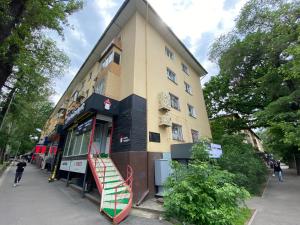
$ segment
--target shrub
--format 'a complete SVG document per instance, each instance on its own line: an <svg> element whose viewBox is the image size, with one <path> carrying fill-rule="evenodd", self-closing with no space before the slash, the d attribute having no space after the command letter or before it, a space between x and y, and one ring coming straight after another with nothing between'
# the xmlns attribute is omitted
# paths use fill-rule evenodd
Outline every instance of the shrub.
<svg viewBox="0 0 300 225"><path fill-rule="evenodd" d="M172 162L173 173L168 179L165 185L165 191L164 206L166 210L166 215L168 218L172 217L183 223L202 225L232 225L239 217L243 209L239 207L244 205L244 200L249 197L249 193L243 188L238 187L234 182L235 178L235 175L226 171L220 170L219 167L210 162L209 161L207 150L207 146L204 141L193 147L193 159L188 166L182 165L176 162Z"/></svg>
<svg viewBox="0 0 300 225"><path fill-rule="evenodd" d="M244 138L239 135L223 135L221 142L223 153L222 157L218 161L218 163L222 169L226 170L236 175L234 182L239 186L246 188L251 194L256 194L260 193L262 186L266 180L267 169L265 165L262 160L256 155L254 150L252 146L243 142Z"/></svg>

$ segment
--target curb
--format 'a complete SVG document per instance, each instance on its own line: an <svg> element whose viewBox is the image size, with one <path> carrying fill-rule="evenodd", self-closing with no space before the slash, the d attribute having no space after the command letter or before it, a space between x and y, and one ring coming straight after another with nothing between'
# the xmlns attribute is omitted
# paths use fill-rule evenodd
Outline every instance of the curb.
<svg viewBox="0 0 300 225"><path fill-rule="evenodd" d="M256 208L250 219L248 223L247 224L247 225L251 225L253 222L257 213L257 209Z"/></svg>

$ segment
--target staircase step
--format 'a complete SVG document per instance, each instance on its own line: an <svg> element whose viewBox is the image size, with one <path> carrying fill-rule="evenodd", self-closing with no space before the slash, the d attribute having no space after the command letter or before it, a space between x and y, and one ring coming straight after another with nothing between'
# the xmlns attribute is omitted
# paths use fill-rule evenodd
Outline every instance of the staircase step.
<svg viewBox="0 0 300 225"><path fill-rule="evenodd" d="M117 215L123 210L119 209L116 209L116 214L115 214L114 209L108 208L103 208L103 211L111 217L112 217L112 218L116 216L114 215Z"/></svg>
<svg viewBox="0 0 300 225"><path fill-rule="evenodd" d="M117 203L119 203L128 204L129 202L129 198L123 198L121 199L117 199ZM105 201L103 202L113 203L116 201L114 200L107 200L109 201Z"/></svg>
<svg viewBox="0 0 300 225"><path fill-rule="evenodd" d="M114 209L115 207L115 202L105 202L104 200L103 204L103 208L109 208ZM117 209L121 209L121 210L125 208L127 206L127 202L126 204L122 203L117 203L116 206Z"/></svg>
<svg viewBox="0 0 300 225"><path fill-rule="evenodd" d="M106 175L104 180L103 177L99 177L99 178L101 181L102 183L103 179L106 183L106 181L109 182L107 181L120 180L118 181L123 180L118 176L112 176L108 177Z"/></svg>
<svg viewBox="0 0 300 225"><path fill-rule="evenodd" d="M106 190L111 189L115 189L115 187L123 183L123 181L118 181L120 182L107 183L105 184L105 188Z"/></svg>
<svg viewBox="0 0 300 225"><path fill-rule="evenodd" d="M119 193L125 192L123 193L127 192L127 188L124 186L122 186L118 188L117 191L118 192L115 192L115 189L113 188L105 188L105 195L112 195L115 193Z"/></svg>
<svg viewBox="0 0 300 225"><path fill-rule="evenodd" d="M115 180L105 181L103 182L106 184L116 183L121 181L123 180L120 180L119 178Z"/></svg>
<svg viewBox="0 0 300 225"><path fill-rule="evenodd" d="M119 177L119 175L118 174L112 175L107 175L105 174L106 179L107 178L112 177ZM99 176L99 178L103 178L103 176Z"/></svg>
<svg viewBox="0 0 300 225"><path fill-rule="evenodd" d="M116 196L114 195L106 195L104 196L104 200L105 202L109 202L111 201L115 202L116 199L118 203L119 201L120 200L125 199L129 199L130 197L130 193L125 193L123 194L117 194ZM126 203L124 202L119 202L122 203ZM126 205L128 203L127 201Z"/></svg>
<svg viewBox="0 0 300 225"><path fill-rule="evenodd" d="M127 189L123 189L122 191L121 187L119 192L119 187L117 192L115 192L115 190L111 189L106 190L108 191L112 190L114 191L109 192L106 192L105 195L110 195L121 194L125 194L129 193Z"/></svg>

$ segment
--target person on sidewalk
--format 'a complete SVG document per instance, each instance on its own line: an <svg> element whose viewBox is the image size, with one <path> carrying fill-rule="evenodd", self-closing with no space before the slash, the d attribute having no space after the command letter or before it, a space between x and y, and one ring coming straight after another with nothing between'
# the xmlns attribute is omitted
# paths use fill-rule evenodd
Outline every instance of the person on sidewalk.
<svg viewBox="0 0 300 225"><path fill-rule="evenodd" d="M24 171L24 166L25 168L27 164L26 163L23 159L22 161L17 164L17 167L15 176L14 185L12 186L16 187L16 185L20 182L22 175Z"/></svg>
<svg viewBox="0 0 300 225"><path fill-rule="evenodd" d="M282 174L282 170L280 166L280 160L278 160L274 165L274 172L275 174L278 178L280 182L283 182Z"/></svg>

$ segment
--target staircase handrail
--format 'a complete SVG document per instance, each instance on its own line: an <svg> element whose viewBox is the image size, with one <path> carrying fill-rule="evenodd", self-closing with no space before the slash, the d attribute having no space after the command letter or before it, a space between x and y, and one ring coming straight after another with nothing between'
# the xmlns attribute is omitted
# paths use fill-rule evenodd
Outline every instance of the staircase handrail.
<svg viewBox="0 0 300 225"><path fill-rule="evenodd" d="M101 189L102 189L101 191L105 190L104 189L106 169L107 167L105 163L101 157L99 157L99 154L96 154L96 157L94 157L95 161L95 166L94 164L95 169L97 169L96 164L97 166L97 162L98 162L100 158L100 163L102 164L104 169L103 172L103 179L101 183L100 181L101 185ZM100 150L96 147L95 146L93 142L92 147L93 148L97 150L95 151L100 153ZM101 174L101 171L100 172Z"/></svg>
<svg viewBox="0 0 300 225"><path fill-rule="evenodd" d="M131 207L132 197L132 192L133 174L133 170L131 166L129 165L127 165L127 176L126 180L125 180L121 183L112 188L116 189L115 190L114 199L115 199L114 210L114 217L116 214L117 205L118 195L122 195L122 193L116 193L118 192L118 188L123 187L125 186L128 191L130 195L129 197L129 201L127 207L123 209L123 211L127 210L127 208Z"/></svg>

